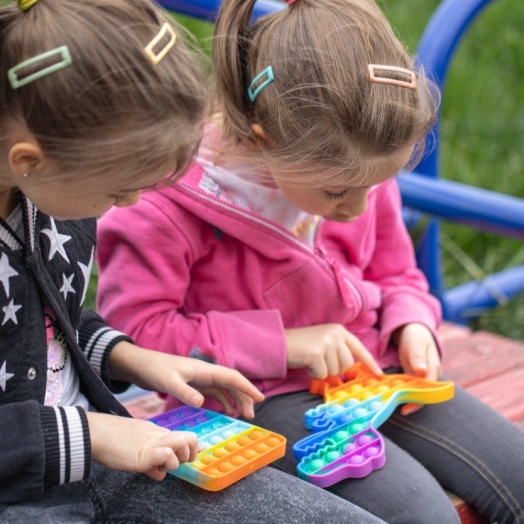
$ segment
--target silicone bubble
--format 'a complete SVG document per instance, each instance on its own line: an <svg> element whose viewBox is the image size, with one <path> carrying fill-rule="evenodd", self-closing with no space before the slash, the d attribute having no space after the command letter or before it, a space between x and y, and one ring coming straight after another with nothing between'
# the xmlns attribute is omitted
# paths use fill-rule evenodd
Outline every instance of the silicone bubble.
<svg viewBox="0 0 524 524"><path fill-rule="evenodd" d="M320 392L324 395L323 403L305 413L305 424L313 433L293 445L293 455L298 462L297 469L299 477L321 487L328 487L346 478L361 478L382 467L386 461L384 440L378 430L381 424L392 414L396 407L404 403L429 404L443 402L452 398L454 394L454 383L431 381L404 374L374 376L362 364L358 363L345 372L346 382L342 381L340 377L329 377L324 380L315 380L311 382L311 394Z"/></svg>
<svg viewBox="0 0 524 524"><path fill-rule="evenodd" d="M286 439L281 435L233 418L204 409L184 406L151 418L151 422L174 431L192 431L197 435L198 443L203 448L194 462L181 464L178 469L169 473L209 491L219 491L283 456L285 452Z"/></svg>

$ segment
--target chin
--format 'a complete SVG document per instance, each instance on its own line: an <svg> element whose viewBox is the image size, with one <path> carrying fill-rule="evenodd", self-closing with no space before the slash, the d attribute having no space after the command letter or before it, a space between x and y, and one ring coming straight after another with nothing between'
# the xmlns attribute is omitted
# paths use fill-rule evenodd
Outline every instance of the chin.
<svg viewBox="0 0 524 524"><path fill-rule="evenodd" d="M328 220L340 223L350 223L356 220L359 217L355 217L340 215L336 215L338 216L330 217L324 217Z"/></svg>

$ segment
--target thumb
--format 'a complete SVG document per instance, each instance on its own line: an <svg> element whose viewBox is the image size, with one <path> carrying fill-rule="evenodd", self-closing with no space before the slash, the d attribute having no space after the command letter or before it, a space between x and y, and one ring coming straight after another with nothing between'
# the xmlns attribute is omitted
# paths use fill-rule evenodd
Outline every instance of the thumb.
<svg viewBox="0 0 524 524"><path fill-rule="evenodd" d="M409 361L410 367L414 375L423 377L427 374L428 370L427 356L426 351L426 347L418 345L416 347L412 347L409 353Z"/></svg>

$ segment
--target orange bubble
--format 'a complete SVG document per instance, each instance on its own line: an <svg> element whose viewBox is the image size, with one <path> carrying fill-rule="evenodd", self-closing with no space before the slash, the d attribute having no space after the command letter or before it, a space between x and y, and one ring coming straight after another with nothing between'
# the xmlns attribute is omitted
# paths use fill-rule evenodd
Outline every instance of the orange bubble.
<svg viewBox="0 0 524 524"><path fill-rule="evenodd" d="M243 464L247 461L241 456L235 456L230 459L230 462L236 466L238 466Z"/></svg>
<svg viewBox="0 0 524 524"><path fill-rule="evenodd" d="M224 449L223 448L219 448L213 452L213 455L218 458L221 458L226 456L230 453Z"/></svg>
<svg viewBox="0 0 524 524"><path fill-rule="evenodd" d="M273 447L277 446L280 442L278 438L274 437L270 437L265 442L268 446Z"/></svg>
<svg viewBox="0 0 524 524"><path fill-rule="evenodd" d="M265 444L263 443L259 443L255 445L254 450L258 453L264 453L270 448Z"/></svg>
<svg viewBox="0 0 524 524"><path fill-rule="evenodd" d="M247 449L242 455L245 459L250 460L258 456L258 454L252 449Z"/></svg>
<svg viewBox="0 0 524 524"><path fill-rule="evenodd" d="M239 438L237 442L240 446L245 446L252 443L252 442L248 437L244 436L240 438Z"/></svg>
<svg viewBox="0 0 524 524"><path fill-rule="evenodd" d="M258 431L255 430L250 433L249 438L252 440L257 440L263 437L264 435L262 432Z"/></svg>
<svg viewBox="0 0 524 524"><path fill-rule="evenodd" d="M235 468L234 467L233 464L232 464L228 462L222 462L224 463L220 463L217 467L221 472L226 472L230 471Z"/></svg>
<svg viewBox="0 0 524 524"><path fill-rule="evenodd" d="M202 457L200 461L204 464L207 465L211 464L216 461L216 458L214 456L210 455L205 455L207 456Z"/></svg>
<svg viewBox="0 0 524 524"><path fill-rule="evenodd" d="M234 442L230 442L232 443L228 443L225 447L229 452L232 452L237 450L240 449L241 446Z"/></svg>

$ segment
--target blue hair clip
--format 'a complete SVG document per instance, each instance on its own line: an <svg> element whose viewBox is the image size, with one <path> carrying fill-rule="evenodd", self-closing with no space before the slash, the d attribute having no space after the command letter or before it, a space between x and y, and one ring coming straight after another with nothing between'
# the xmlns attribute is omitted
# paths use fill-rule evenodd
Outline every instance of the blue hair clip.
<svg viewBox="0 0 524 524"><path fill-rule="evenodd" d="M273 67L269 66L265 69L253 79L250 85L247 90L248 96L252 103L254 103L259 93L266 87L274 81ZM266 77L263 82L258 85L258 87L254 88L255 84L264 78Z"/></svg>

